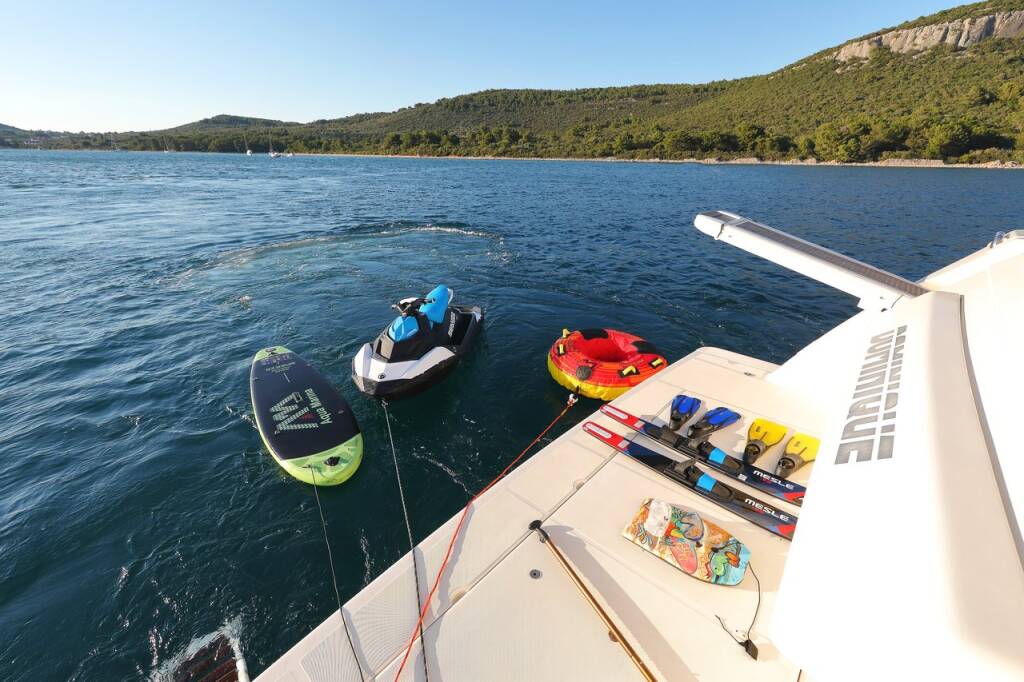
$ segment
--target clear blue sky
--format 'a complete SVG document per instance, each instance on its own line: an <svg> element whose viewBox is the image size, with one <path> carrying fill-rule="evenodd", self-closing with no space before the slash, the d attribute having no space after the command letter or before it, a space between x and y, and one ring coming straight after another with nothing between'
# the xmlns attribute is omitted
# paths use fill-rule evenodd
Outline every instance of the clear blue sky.
<svg viewBox="0 0 1024 682"><path fill-rule="evenodd" d="M767 72L847 39L951 6L950 0L764 0L640 2L546 0L431 2L185 2L158 4L147 0L95 2L0 0L0 123L35 129L116 131L164 128L223 113L301 121L386 110L488 88L571 88L642 83L703 82Z"/></svg>

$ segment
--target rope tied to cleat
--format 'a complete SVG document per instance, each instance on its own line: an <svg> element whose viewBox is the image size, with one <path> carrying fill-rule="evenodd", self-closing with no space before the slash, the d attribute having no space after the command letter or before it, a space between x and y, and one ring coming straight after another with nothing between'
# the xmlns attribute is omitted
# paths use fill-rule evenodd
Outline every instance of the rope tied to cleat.
<svg viewBox="0 0 1024 682"><path fill-rule="evenodd" d="M578 401L578 397L575 393L571 393L561 411L495 478L472 497L463 509L455 529L452 534L443 560L439 568L427 597L421 608L418 620L405 648L401 663L398 668L394 680L397 682L401 676L417 638L421 636L423 623L430 604L440 584L441 579L450 560L456 541L462 530L469 511L474 502L482 496L508 474L511 470L568 412Z"/></svg>

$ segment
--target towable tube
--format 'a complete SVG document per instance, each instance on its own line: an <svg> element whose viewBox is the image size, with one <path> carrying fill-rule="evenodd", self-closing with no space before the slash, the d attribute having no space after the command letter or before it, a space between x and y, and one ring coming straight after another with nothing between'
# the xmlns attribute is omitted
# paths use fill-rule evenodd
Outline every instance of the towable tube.
<svg viewBox="0 0 1024 682"><path fill-rule="evenodd" d="M555 341L548 354L547 365L552 377L561 385L587 397L610 401L666 367L668 363L654 345L637 336L620 331L608 329L587 329L570 332L566 328L559 339Z"/></svg>

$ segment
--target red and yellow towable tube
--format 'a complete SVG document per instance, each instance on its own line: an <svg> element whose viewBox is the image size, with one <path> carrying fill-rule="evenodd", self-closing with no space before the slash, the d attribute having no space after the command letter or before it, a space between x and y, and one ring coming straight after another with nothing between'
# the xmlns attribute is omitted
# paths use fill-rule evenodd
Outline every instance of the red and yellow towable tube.
<svg viewBox="0 0 1024 682"><path fill-rule="evenodd" d="M548 352L547 365L552 377L561 385L587 397L610 401L666 367L668 363L654 345L639 337L624 332L608 329L586 329L570 332L566 329Z"/></svg>

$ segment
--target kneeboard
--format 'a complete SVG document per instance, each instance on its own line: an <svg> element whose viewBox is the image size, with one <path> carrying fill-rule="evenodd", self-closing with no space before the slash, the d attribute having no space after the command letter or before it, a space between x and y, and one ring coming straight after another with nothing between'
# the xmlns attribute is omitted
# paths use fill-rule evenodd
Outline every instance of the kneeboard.
<svg viewBox="0 0 1024 682"><path fill-rule="evenodd" d="M281 467L295 478L308 483L324 486L337 485L351 477L361 463L363 448L362 437L350 406L332 385L310 365L286 348L278 346L259 351L253 359L250 376L252 403L258 429L264 444Z"/></svg>
<svg viewBox="0 0 1024 682"><path fill-rule="evenodd" d="M698 580L715 584L735 585L742 581L750 554L749 549L724 529L703 519L698 513L658 500L647 498L638 513L622 532L624 537Z"/></svg>

